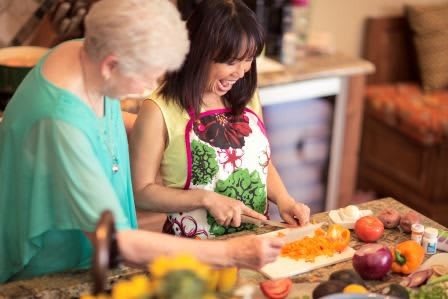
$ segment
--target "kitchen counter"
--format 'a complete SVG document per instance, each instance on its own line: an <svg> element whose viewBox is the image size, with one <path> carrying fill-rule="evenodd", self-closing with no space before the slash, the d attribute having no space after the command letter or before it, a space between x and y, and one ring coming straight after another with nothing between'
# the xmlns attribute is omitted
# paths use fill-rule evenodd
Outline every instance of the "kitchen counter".
<svg viewBox="0 0 448 299"><path fill-rule="evenodd" d="M292 82L319 79L327 77L344 76L349 76L361 74L371 74L374 70L374 65L368 61L359 58L348 56L341 53L337 52L333 54L310 55L302 58L298 58L298 62L290 66L285 66L283 70L274 72L266 72L258 75L258 86L261 88L281 84L287 84Z"/></svg>
<svg viewBox="0 0 448 299"><path fill-rule="evenodd" d="M302 283L313 284L323 281L328 280L330 274L336 271L344 269L353 269L351 260L317 269L313 271L292 277L294 284L298 284L303 288L308 287ZM368 209L372 210L374 215L378 214L382 210L386 208L394 208L402 214L412 209L391 198L386 198L372 201L357 205L361 209ZM388 246L392 246L396 244L410 239L410 234L401 233L398 229L385 229L383 237L377 242ZM386 286L392 283L398 283L402 280L403 276L393 273L389 273L386 278L380 281L366 281L369 290L373 292L381 290ZM246 283L257 284L264 280L263 276L259 273L247 270L241 270L241 283ZM421 223L425 226L430 226L439 229L448 229L436 222L420 214L422 219ZM316 214L312 217L312 222L330 222L327 212ZM360 242L354 234L353 230L351 230L351 241L349 245L356 250L364 244L364 242ZM305 291L294 288L289 298L294 296L294 289L298 294L303 294L312 290ZM431 256L426 255L425 260ZM267 227L265 232L270 231Z"/></svg>
<svg viewBox="0 0 448 299"><path fill-rule="evenodd" d="M27 280L18 281L5 284L0 284L0 299L7 298L55 298L76 298L83 294L87 294L91 292L93 285L90 272L86 270L78 270L80 271L75 271L49 275ZM127 278L135 274L142 273L141 270L122 266L116 269L111 270L108 276L108 282L113 283L120 279Z"/></svg>
<svg viewBox="0 0 448 299"><path fill-rule="evenodd" d="M2 285L0 285L0 298L14 297L17 298L68 298L75 297L81 294L89 292L92 286L89 271L77 271L74 272L52 275L34 279L14 282ZM294 276L293 280L296 286L300 285L301 292L306 286L299 283L306 283L311 286L315 283L327 279L332 272L342 269L347 269L352 268L351 261L347 261L341 263L325 267L300 275ZM375 214L387 207L391 207L397 209L401 214L411 209L391 198L376 200L358 205L362 209L371 209ZM385 230L385 234L379 242L390 246L410 238L410 236L402 233L397 229ZM240 284L256 284L265 279L260 273L248 270L240 270ZM137 273L141 272L141 270L122 267L119 269L112 271L109 276L109 282L113 282L121 278L125 278ZM398 281L402 278L396 274L389 274L385 280L381 281L371 281L367 282L369 287L373 290L380 289L389 283ZM324 212L313 215L312 222L329 222L328 213ZM444 229L443 226L423 216L422 217L422 223L426 226L431 226L440 229ZM363 243L359 242L356 237L352 234L350 246L357 250ZM256 229L257 234L269 232L275 229L269 226ZM249 231L232 235L241 235L250 233ZM293 290L291 297L295 294Z"/></svg>

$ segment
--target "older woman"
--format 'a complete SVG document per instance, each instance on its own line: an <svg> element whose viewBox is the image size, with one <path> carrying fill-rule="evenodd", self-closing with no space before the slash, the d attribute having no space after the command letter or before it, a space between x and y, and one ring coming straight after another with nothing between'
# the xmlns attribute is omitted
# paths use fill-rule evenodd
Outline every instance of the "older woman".
<svg viewBox="0 0 448 299"><path fill-rule="evenodd" d="M179 239L165 235L134 230L137 226L131 182L126 135L118 101L114 99L143 94L146 89L151 89L158 77L168 70L174 70L182 64L189 45L185 28L175 7L166 0L102 0L93 6L85 21L86 35L84 40L66 42L60 45L43 58L24 80L7 107L0 129L0 245L0 282L30 277L69 269L89 267L91 259L92 246L89 240L102 211L107 209L113 211L119 231L117 237L121 253L128 262L143 264L162 254L173 254L179 251L192 253L204 261L220 265L232 265L258 267L274 259L283 243L279 240L250 237L218 242Z"/></svg>
<svg viewBox="0 0 448 299"><path fill-rule="evenodd" d="M255 57L260 54L264 43L263 31L253 12L241 0L209 0L201 2L186 22L191 42L191 49L182 68L167 75L160 89L144 103L132 133L131 144L131 156L134 190L138 202L150 209L170 213L164 230L179 235L191 237L207 238L250 228L247 224L241 225L241 214L263 219L267 209L267 198L276 203L284 220L292 224L307 224L310 211L306 205L296 202L288 193L270 159L269 143L265 134L260 103L256 91L257 78Z"/></svg>

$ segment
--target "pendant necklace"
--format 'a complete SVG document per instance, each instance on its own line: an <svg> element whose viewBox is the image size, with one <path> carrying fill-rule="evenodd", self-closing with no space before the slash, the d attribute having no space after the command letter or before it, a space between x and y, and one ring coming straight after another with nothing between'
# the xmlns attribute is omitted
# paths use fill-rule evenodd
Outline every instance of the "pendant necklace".
<svg viewBox="0 0 448 299"><path fill-rule="evenodd" d="M115 145L112 141L111 139L112 139L109 133L106 128L109 121L106 119L102 120L104 121L99 121L102 123L101 132L101 137L103 144L105 144L110 155L112 159L112 173L114 174L118 172L119 170L119 160L116 154L117 150ZM108 117L107 115L111 113L106 113L106 117Z"/></svg>
<svg viewBox="0 0 448 299"><path fill-rule="evenodd" d="M107 118L111 118L111 115L105 111L105 98L103 95L102 100L103 114L104 118L102 122L100 119L101 127L101 131L100 138L102 142L106 147L111 157L112 161L112 173L114 174L119 171L119 161L116 152L116 148L111 139L111 137L106 128L109 122ZM87 93L86 78L86 74L83 63L82 54L82 49L80 49L79 56L83 80L84 92L91 107L96 115L98 115L92 100L91 100L88 91Z"/></svg>

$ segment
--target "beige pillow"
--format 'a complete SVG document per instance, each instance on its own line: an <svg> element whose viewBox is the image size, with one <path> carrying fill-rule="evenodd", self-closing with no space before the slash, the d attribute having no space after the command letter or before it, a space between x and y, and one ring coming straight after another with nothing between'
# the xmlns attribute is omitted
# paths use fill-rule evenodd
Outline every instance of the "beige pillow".
<svg viewBox="0 0 448 299"><path fill-rule="evenodd" d="M414 33L414 41L416 48L423 86L427 90L433 90L448 87L448 2L443 4L420 6L407 6L407 16L410 26Z"/></svg>

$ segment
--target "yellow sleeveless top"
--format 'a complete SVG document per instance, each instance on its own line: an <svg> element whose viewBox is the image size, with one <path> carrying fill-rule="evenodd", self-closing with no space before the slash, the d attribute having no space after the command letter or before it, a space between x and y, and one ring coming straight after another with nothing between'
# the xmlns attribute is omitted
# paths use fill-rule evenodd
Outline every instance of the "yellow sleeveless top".
<svg viewBox="0 0 448 299"><path fill-rule="evenodd" d="M163 183L166 187L180 188L184 188L187 178L188 167L187 166L187 157L185 135L186 126L190 118L188 112L179 106L160 95L155 91L148 100L152 101L158 106L162 113L168 133L168 138L166 147L162 158L160 170ZM257 114L258 118L262 119L262 111L258 93L257 91L251 100L248 104L247 107Z"/></svg>

